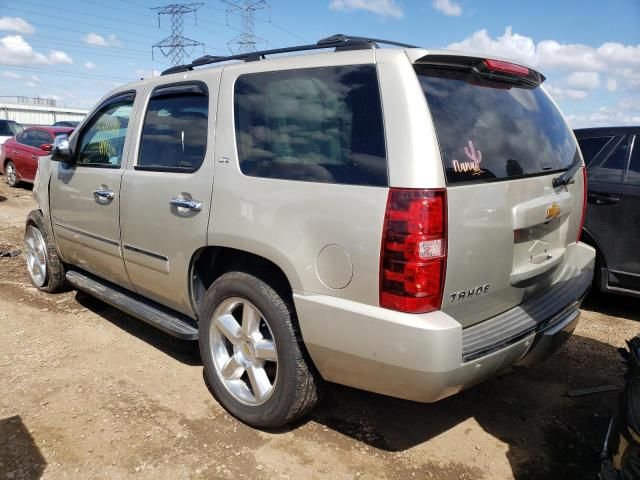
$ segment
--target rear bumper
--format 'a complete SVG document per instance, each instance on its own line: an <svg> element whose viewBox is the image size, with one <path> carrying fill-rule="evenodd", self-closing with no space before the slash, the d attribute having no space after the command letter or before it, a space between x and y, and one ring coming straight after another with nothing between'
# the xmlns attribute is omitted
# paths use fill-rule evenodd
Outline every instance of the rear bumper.
<svg viewBox="0 0 640 480"><path fill-rule="evenodd" d="M595 253L592 248L577 242L567 248L567 252L570 256L565 279L544 302L537 297L509 311L479 324L495 322L494 327L483 331L491 333L505 323L509 316L518 319L521 330L502 329L494 344L484 343L481 354L465 358L465 344L469 345L469 336L455 319L440 311L418 315L406 314L333 297L295 292L294 299L305 344L319 372L326 380L391 396L422 402L432 402L456 393L516 364L527 365L541 361L560 347L569 337L577 324L580 313L579 306L591 283ZM561 297L560 303L549 299Z"/></svg>

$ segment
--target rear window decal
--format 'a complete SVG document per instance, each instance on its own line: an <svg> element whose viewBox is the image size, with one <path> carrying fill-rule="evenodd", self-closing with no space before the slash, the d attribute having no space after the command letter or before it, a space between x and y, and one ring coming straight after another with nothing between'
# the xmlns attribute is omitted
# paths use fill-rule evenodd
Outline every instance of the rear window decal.
<svg viewBox="0 0 640 480"><path fill-rule="evenodd" d="M459 162L456 158L452 162L455 173L461 173L470 172L474 175L480 175L485 172L479 167L482 160L482 154L480 150L476 150L471 140L469 140L468 145L464 147L464 150L466 155L470 161Z"/></svg>

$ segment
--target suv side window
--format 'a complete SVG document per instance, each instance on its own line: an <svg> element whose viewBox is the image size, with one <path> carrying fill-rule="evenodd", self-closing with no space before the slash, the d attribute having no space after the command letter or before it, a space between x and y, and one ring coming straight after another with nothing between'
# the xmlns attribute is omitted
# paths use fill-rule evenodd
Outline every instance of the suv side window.
<svg viewBox="0 0 640 480"><path fill-rule="evenodd" d="M204 159L207 145L208 121L208 98L206 87L202 84L179 85L160 87L153 92L146 112L140 144L140 151L136 169L160 171L194 172L200 167Z"/></svg>
<svg viewBox="0 0 640 480"><path fill-rule="evenodd" d="M608 142L614 137L611 136L605 136L601 137L592 137L579 139L578 142L586 165L588 166L603 149Z"/></svg>
<svg viewBox="0 0 640 480"><path fill-rule="evenodd" d="M121 165L126 135L134 99L133 94L125 94L108 101L93 116L81 133L78 142L76 165L98 167L117 168Z"/></svg>
<svg viewBox="0 0 640 480"><path fill-rule="evenodd" d="M626 183L628 184L640 186L640 135L636 135L635 137L633 150L626 178Z"/></svg>
<svg viewBox="0 0 640 480"><path fill-rule="evenodd" d="M589 180L608 183L621 183L626 164L629 144L629 137L626 135L601 163L590 171Z"/></svg>
<svg viewBox="0 0 640 480"><path fill-rule="evenodd" d="M359 65L301 69L241 75L236 81L234 97L236 140L241 171L246 175L252 176L327 183L384 186L388 185L384 130L381 103L376 68L372 65Z"/></svg>

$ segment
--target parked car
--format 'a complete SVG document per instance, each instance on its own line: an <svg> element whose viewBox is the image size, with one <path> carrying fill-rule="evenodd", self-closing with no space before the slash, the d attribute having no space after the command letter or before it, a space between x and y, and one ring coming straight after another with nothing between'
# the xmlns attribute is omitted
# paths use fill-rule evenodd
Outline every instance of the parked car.
<svg viewBox="0 0 640 480"><path fill-rule="evenodd" d="M257 427L279 427L307 413L317 401L323 380L415 401L430 402L452 395L514 364L530 365L548 356L567 339L578 321L580 303L592 281L595 251L579 241L585 204L583 163L575 138L557 107L540 86L545 78L535 70L505 61L355 37L335 36L311 45L220 58L205 56L192 64L170 68L161 76L124 85L105 96L71 137L56 139L50 162L43 158L35 193L40 207L28 216L25 236L28 272L35 287L54 293L69 283L177 337L199 341L205 375L217 400L238 419ZM335 51L270 58L272 54L321 50ZM401 48L374 49L378 42Z"/></svg>
<svg viewBox="0 0 640 480"><path fill-rule="evenodd" d="M587 213L582 240L595 248L597 253L596 272L594 279L594 286L601 291L640 296L640 252L637 247L640 243L640 127L595 128L581 129L575 131L587 167L588 177L588 202Z"/></svg>
<svg viewBox="0 0 640 480"><path fill-rule="evenodd" d="M69 127L76 128L80 123L80 121L57 121L51 126L56 127Z"/></svg>
<svg viewBox="0 0 640 480"><path fill-rule="evenodd" d="M624 387L619 396L615 411L606 434L602 455L601 471L599 476L599 480L634 480L640 478L640 335L627 342L628 349L620 349L627 368Z"/></svg>
<svg viewBox="0 0 640 480"><path fill-rule="evenodd" d="M6 141L0 154L0 171L6 175L6 181L12 187L16 186L21 182L33 183L38 165L38 157L50 154L52 145L56 137L62 135L66 136L72 132L74 128L62 127L29 127L18 133L15 138L11 138Z"/></svg>
<svg viewBox="0 0 640 480"><path fill-rule="evenodd" d="M0 120L0 145L4 144L6 140L20 133L24 128L23 126L16 122L11 120Z"/></svg>

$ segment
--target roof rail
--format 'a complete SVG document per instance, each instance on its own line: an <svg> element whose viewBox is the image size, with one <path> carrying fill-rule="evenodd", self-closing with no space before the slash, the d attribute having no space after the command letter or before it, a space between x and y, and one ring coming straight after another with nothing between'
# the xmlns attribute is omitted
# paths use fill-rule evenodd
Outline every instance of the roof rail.
<svg viewBox="0 0 640 480"><path fill-rule="evenodd" d="M191 71L195 67L235 60L252 61L265 59L269 55L333 48L337 51L356 49L372 49L379 48L379 44L397 46L405 48L417 48L415 46L398 42L364 37L359 37L340 34L337 34L320 40L314 44L296 46L274 49L252 52L226 56L217 56L207 55L197 58L189 64L180 65L172 67L162 72L162 75Z"/></svg>

